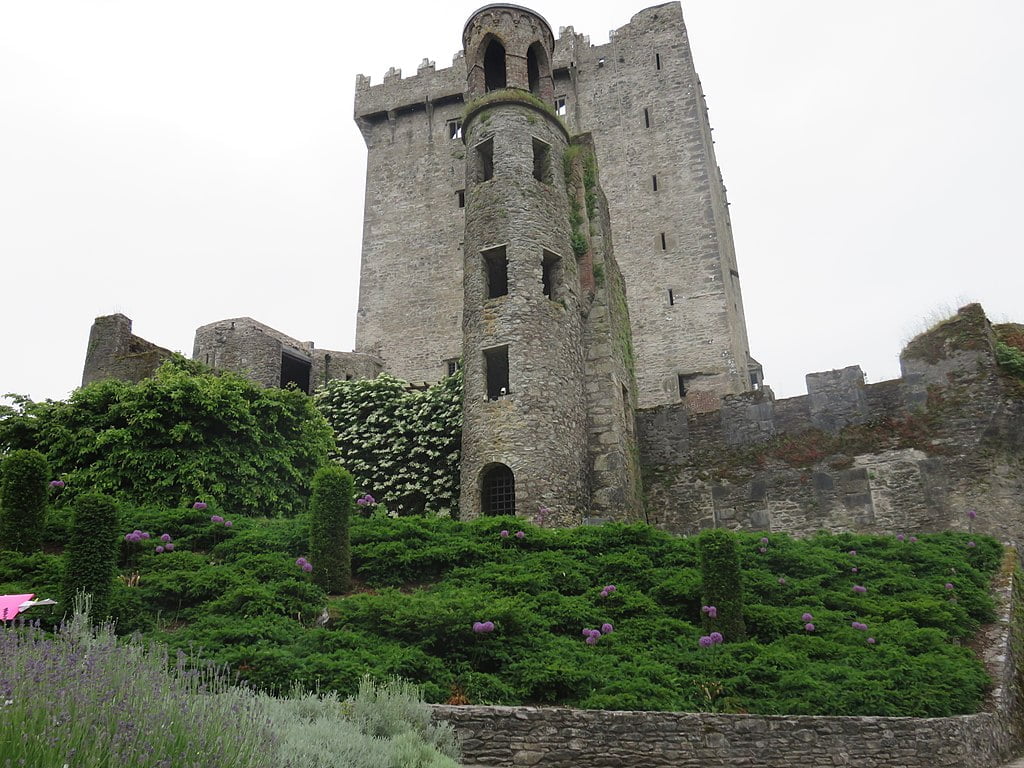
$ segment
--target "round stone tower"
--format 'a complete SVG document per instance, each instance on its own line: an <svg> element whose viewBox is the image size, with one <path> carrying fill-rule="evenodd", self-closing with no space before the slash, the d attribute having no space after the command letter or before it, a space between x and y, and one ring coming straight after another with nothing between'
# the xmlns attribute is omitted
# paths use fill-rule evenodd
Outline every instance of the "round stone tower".
<svg viewBox="0 0 1024 768"><path fill-rule="evenodd" d="M534 515L542 505L550 509L546 520L560 524L579 524L589 501L587 478L587 418L585 405L580 288L563 164L569 147L569 134L553 109L551 61L554 41L549 25L538 13L513 5L487 5L471 15L463 36L468 76L463 136L467 149L464 266L463 354L465 387L460 510L464 519L489 514Z"/></svg>

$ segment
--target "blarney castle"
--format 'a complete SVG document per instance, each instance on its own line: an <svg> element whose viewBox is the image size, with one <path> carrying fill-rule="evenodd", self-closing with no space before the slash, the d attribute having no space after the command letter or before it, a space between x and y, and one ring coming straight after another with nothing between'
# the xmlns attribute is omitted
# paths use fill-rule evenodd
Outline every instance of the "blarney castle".
<svg viewBox="0 0 1024 768"><path fill-rule="evenodd" d="M331 379L372 377L384 371L413 383L434 382L462 365L465 379L460 515L533 514L542 505L556 524L573 525L596 519L643 519L678 533L714 526L809 533L820 529L888 532L957 528L968 505L987 508L990 532L1011 537L1022 526L1024 400L996 363L996 339L1020 334L1019 326L993 327L974 304L904 349L901 379L867 385L858 366L807 375L808 395L776 401L750 353L725 188L715 157L708 115L678 2L642 10L599 47L567 26L556 36L540 14L512 4L485 5L466 20L461 50L446 69L424 60L412 77L392 68L378 85L357 77L354 115L368 148L360 287L355 352L323 350L244 317L198 328L192 356L216 368L239 371L270 387L294 383L308 391ZM133 335L128 317L99 317L92 330L83 383L110 376L135 380L149 374L168 352Z"/></svg>

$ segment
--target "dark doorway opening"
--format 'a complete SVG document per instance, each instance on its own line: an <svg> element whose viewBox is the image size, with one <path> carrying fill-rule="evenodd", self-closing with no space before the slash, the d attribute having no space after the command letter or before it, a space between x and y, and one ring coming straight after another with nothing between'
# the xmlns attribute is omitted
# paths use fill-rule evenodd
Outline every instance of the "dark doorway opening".
<svg viewBox="0 0 1024 768"><path fill-rule="evenodd" d="M506 62L505 47L496 39L492 39L488 45L484 55L485 91L490 91L504 89L507 85Z"/></svg>
<svg viewBox="0 0 1024 768"><path fill-rule="evenodd" d="M287 351L282 351L280 387L285 389L289 384L293 384L303 392L309 393L310 387L311 369L312 365L310 361Z"/></svg>

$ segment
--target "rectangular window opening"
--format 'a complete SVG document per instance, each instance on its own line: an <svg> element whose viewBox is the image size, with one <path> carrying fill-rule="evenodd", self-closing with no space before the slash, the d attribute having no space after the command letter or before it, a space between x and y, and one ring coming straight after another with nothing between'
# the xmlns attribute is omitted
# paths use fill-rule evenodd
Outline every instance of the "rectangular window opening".
<svg viewBox="0 0 1024 768"><path fill-rule="evenodd" d="M660 235L661 247L662 251L667 250L667 244L666 233L662 232Z"/></svg>
<svg viewBox="0 0 1024 768"><path fill-rule="evenodd" d="M673 306L675 303L674 291L671 288L667 290L667 293L669 306Z"/></svg>
<svg viewBox="0 0 1024 768"><path fill-rule="evenodd" d="M555 105L556 115L564 117L567 113L566 98L563 96L555 98Z"/></svg>
<svg viewBox="0 0 1024 768"><path fill-rule="evenodd" d="M509 378L508 345L484 350L484 363L487 386L487 399L496 400L510 393Z"/></svg>
<svg viewBox="0 0 1024 768"><path fill-rule="evenodd" d="M533 137L533 172L534 178L541 182L550 184L552 180L550 168L550 145Z"/></svg>
<svg viewBox="0 0 1024 768"><path fill-rule="evenodd" d="M556 254L544 250L542 261L542 282L544 295L554 302L562 298L563 280L563 269L561 257Z"/></svg>
<svg viewBox="0 0 1024 768"><path fill-rule="evenodd" d="M479 181L484 182L492 179L494 174L493 153L493 138L478 144L475 149L477 161L477 177Z"/></svg>
<svg viewBox="0 0 1024 768"><path fill-rule="evenodd" d="M682 374L678 374L677 377L678 393L680 398L684 398L687 393L687 377Z"/></svg>
<svg viewBox="0 0 1024 768"><path fill-rule="evenodd" d="M461 120L456 119L447 121L448 133L450 140L462 140L462 124Z"/></svg>
<svg viewBox="0 0 1024 768"><path fill-rule="evenodd" d="M662 67L661 58L659 53L656 53L655 56L656 69L661 71Z"/></svg>
<svg viewBox="0 0 1024 768"><path fill-rule="evenodd" d="M657 192L658 190L658 178L656 174L652 176L652 191Z"/></svg>
<svg viewBox="0 0 1024 768"><path fill-rule="evenodd" d="M281 365L280 387L285 388L290 384L294 384L297 388L306 393L310 391L312 361L282 350Z"/></svg>
<svg viewBox="0 0 1024 768"><path fill-rule="evenodd" d="M490 299L497 298L508 294L508 265L505 247L501 246L482 252L486 296Z"/></svg>
<svg viewBox="0 0 1024 768"><path fill-rule="evenodd" d="M643 111L644 117L645 128L650 128L651 126L650 115L649 111L646 107Z"/></svg>
<svg viewBox="0 0 1024 768"><path fill-rule="evenodd" d="M733 269L730 269L729 271L732 277L738 279L739 275L737 270Z"/></svg>
<svg viewBox="0 0 1024 768"><path fill-rule="evenodd" d="M461 208L465 208L465 190L457 190L456 192L458 207Z"/></svg>
<svg viewBox="0 0 1024 768"><path fill-rule="evenodd" d="M459 359L450 359L446 361L446 368L447 374L445 375L451 376L455 374L459 368Z"/></svg>

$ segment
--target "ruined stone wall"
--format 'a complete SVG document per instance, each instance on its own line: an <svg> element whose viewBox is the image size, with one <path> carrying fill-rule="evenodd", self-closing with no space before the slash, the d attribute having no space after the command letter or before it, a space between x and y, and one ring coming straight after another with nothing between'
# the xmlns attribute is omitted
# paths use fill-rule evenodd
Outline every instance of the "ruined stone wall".
<svg viewBox="0 0 1024 768"><path fill-rule="evenodd" d="M277 387L281 385L283 353L310 365L310 392L330 379L373 378L382 371L382 361L370 355L315 348L313 342L301 342L251 318L243 317L223 320L205 325L196 330L192 358L217 370L226 370L240 374L266 387Z"/></svg>
<svg viewBox="0 0 1024 768"><path fill-rule="evenodd" d="M592 132L613 224L614 249L626 281L635 346L639 406L646 408L680 401L679 376L683 376L687 401L692 411L714 410L719 395L749 390L749 350L724 187L714 153L705 101L694 67L679 2L641 10L628 24L613 32L609 44L595 47L568 28L559 39L556 51L556 96L566 97L566 118L573 132Z"/></svg>
<svg viewBox="0 0 1024 768"><path fill-rule="evenodd" d="M1014 394L995 362L990 327L980 307L973 305L910 344L902 355L903 377L897 380L865 385L859 367L808 375L808 396L775 401L769 389L727 397L718 413L689 414L682 404L638 413L647 506L651 523L685 534L707 527L784 531L807 535L818 530L909 533L968 528L967 509L979 512L973 528L1007 540L1019 540L1024 524L1024 402Z"/></svg>
<svg viewBox="0 0 1024 768"><path fill-rule="evenodd" d="M694 713L578 710L563 708L460 706L434 705L434 717L452 724L462 740L463 764L474 766L536 766L540 768L576 768L581 765L609 768L734 768L741 765L762 768L791 768L795 766L862 766L866 768L994 768L1013 756L1021 743L1018 648L1021 636L1021 583L1010 578L1017 554L1011 553L994 589L998 620L984 628L984 661L993 683L982 714L939 718L788 716Z"/></svg>
<svg viewBox="0 0 1024 768"><path fill-rule="evenodd" d="M104 379L116 379L135 383L152 375L161 364L172 356L173 352L132 334L132 320L123 314L115 314L96 318L91 328L83 371L82 386Z"/></svg>

